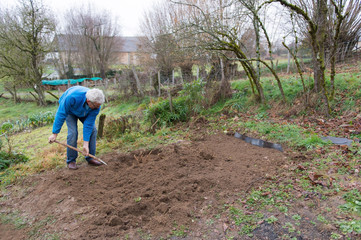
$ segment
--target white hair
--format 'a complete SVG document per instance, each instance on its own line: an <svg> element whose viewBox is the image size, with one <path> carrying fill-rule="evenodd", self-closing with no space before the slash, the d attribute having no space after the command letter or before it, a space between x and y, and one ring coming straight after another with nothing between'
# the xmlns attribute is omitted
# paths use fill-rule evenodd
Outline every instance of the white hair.
<svg viewBox="0 0 361 240"><path fill-rule="evenodd" d="M94 88L95 89L91 89L87 91L86 96L86 97L89 101L94 102L101 104L103 104L105 101L105 97L102 90Z"/></svg>

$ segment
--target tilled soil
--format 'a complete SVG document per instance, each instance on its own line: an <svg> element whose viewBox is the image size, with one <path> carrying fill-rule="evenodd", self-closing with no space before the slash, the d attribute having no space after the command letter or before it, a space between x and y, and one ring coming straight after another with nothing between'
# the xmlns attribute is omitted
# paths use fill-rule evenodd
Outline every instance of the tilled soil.
<svg viewBox="0 0 361 240"><path fill-rule="evenodd" d="M31 230L37 225L39 233L58 234L64 239L143 239L147 237L153 239L166 238L172 235L172 230L188 227L188 239L203 239L206 233L199 232L207 207L218 205L237 198L237 194L258 184L259 180L269 175L274 175L287 160L284 154L276 150L257 147L236 138L219 133L219 134L202 136L193 141L183 141L160 148L123 154L109 154L101 157L109 166L92 167L82 163L77 171L72 171L65 168L31 177L24 182L22 191L10 188L8 200L2 203L4 209L17 209L22 216L33 222ZM222 239L224 234L221 230L210 233L211 239ZM11 239L11 230L2 232L2 239ZM23 234L23 239L28 239L29 234ZM175 233L171 239L176 239Z"/></svg>

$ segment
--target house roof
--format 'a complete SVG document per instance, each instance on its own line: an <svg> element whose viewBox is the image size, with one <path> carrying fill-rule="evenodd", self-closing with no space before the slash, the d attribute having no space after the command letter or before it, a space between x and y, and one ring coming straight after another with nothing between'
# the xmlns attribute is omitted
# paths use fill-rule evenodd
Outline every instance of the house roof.
<svg viewBox="0 0 361 240"><path fill-rule="evenodd" d="M57 46L57 50L61 52L64 51L72 51L76 52L78 50L76 44L77 40L82 36L78 35L73 36L75 37L70 37L70 35L64 34L60 34L55 37L54 42L56 42ZM119 49L115 49L116 52L137 52L141 45L141 39L145 38L143 37L131 37L123 36L121 37L116 37L117 41L119 41L120 45Z"/></svg>
<svg viewBox="0 0 361 240"><path fill-rule="evenodd" d="M119 37L122 44L121 45L121 49L120 47L119 52L136 52L139 48L141 43L140 38L142 37Z"/></svg>

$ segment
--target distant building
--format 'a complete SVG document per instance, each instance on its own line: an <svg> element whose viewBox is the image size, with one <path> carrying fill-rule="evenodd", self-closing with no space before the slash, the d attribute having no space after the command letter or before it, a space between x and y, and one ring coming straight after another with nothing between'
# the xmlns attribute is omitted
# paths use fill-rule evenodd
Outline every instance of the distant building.
<svg viewBox="0 0 361 240"><path fill-rule="evenodd" d="M138 51L141 47L143 37L116 37L115 41L117 46L118 47L114 47L113 57L110 61L110 65L139 65L139 54L143 54ZM72 61L75 62L82 56L79 56L78 41L76 40L82 36L74 36L63 34L58 34L54 39L54 43L57 47L55 53L50 54L50 57L47 57L47 61L52 61L52 59L67 59L71 56Z"/></svg>
<svg viewBox="0 0 361 240"><path fill-rule="evenodd" d="M115 64L134 65L139 65L139 55L141 54L139 51L141 47L141 39L144 37L120 37L121 46L116 51L117 59L116 57Z"/></svg>

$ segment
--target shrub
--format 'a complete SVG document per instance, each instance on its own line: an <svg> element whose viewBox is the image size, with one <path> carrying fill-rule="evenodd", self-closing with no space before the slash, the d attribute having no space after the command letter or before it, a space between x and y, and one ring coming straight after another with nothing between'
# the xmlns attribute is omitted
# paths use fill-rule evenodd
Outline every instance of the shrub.
<svg viewBox="0 0 361 240"><path fill-rule="evenodd" d="M168 126L174 123L178 122L183 121L183 122L188 120L190 114L190 110L187 103L187 99L184 97L178 97L172 101L173 112L170 108L169 100L163 100L150 106L145 112L145 120L154 124L156 121L158 126L164 125Z"/></svg>
<svg viewBox="0 0 361 240"><path fill-rule="evenodd" d="M145 120L153 124L156 122L158 126L163 126L161 125L169 126L177 122L184 122L189 120L190 116L197 114L202 110L205 103L204 90L204 84L201 79L188 83L186 83L183 90L180 93L180 97L173 99L171 103L172 107L172 111L171 109L169 100L162 100L158 102L151 105L145 112Z"/></svg>
<svg viewBox="0 0 361 240"><path fill-rule="evenodd" d="M204 86L204 82L200 79L199 79L190 83L186 83L184 86L183 90L180 91L180 95L183 96L185 101L188 106L189 110L194 114L196 114L200 112L205 104L205 99L204 94L205 96Z"/></svg>
<svg viewBox="0 0 361 240"><path fill-rule="evenodd" d="M140 123L139 117L132 115L128 115L126 116L122 116L116 119L112 118L108 119L105 126L104 136L109 139L117 138L118 137L126 133L130 133L133 130L139 130L140 126L139 121Z"/></svg>
<svg viewBox="0 0 361 240"><path fill-rule="evenodd" d="M0 130L0 134L3 134L8 132L12 130L14 126L11 122L4 122L1 126Z"/></svg>
<svg viewBox="0 0 361 240"><path fill-rule="evenodd" d="M28 118L29 126L29 127L34 128L42 126L53 123L55 118L55 114L52 112L40 112L39 114L35 114L31 116Z"/></svg>
<svg viewBox="0 0 361 240"><path fill-rule="evenodd" d="M41 112L37 114L34 114L27 118L23 118L15 121L9 121L2 123L1 127L0 128L0 134L4 134L4 133L8 134L15 133L22 131L28 128L35 128L51 124L54 122L55 116L54 112L49 111L47 112Z"/></svg>
<svg viewBox="0 0 361 240"><path fill-rule="evenodd" d="M15 164L27 162L29 159L25 155L18 153L9 153L2 151L0 151L0 171L1 171L8 168L10 165Z"/></svg>

